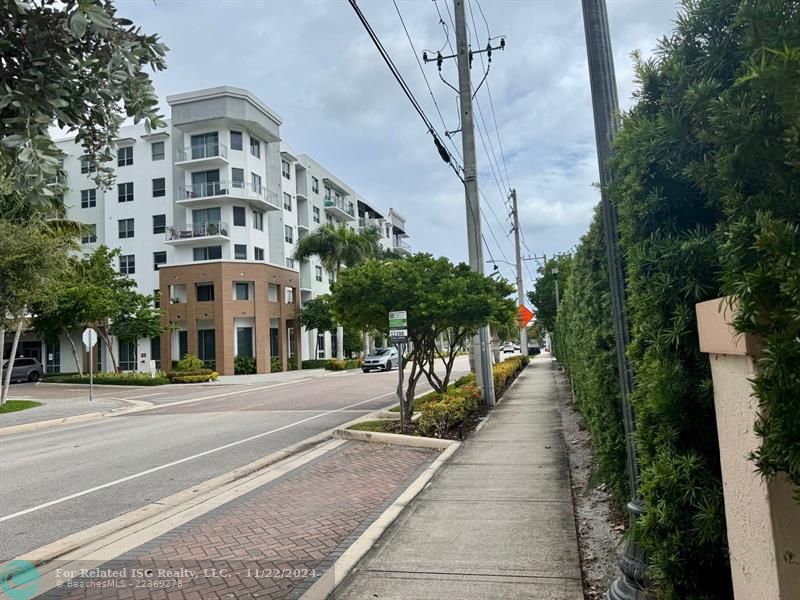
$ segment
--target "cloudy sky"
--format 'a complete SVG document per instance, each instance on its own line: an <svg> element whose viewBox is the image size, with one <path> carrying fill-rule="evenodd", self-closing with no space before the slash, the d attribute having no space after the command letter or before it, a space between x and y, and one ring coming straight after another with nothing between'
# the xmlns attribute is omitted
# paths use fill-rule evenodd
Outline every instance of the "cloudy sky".
<svg viewBox="0 0 800 600"><path fill-rule="evenodd" d="M297 150L309 154L382 209L393 207L407 218L413 249L466 261L464 187L438 156L422 122L383 63L347 0L130 0L118 0L119 14L140 23L147 33L159 33L169 47L168 70L155 76L156 88L162 100L169 94L226 84L250 89L283 117L282 137ZM480 0L485 20L474 1L475 27L467 13L472 37L485 47L488 36L506 35L507 50L495 53L487 82L477 94L486 128L476 108L479 176L484 214L485 258L494 257L503 273L513 280L513 268L498 261L513 260L514 248L503 197L509 184L517 190L525 240L533 254L550 254L572 248L586 228L599 195L592 185L598 178L580 0ZM669 32L678 9L676 0L607 0L621 105L627 107L634 87L631 52L652 53L658 39ZM428 115L441 132L443 128L392 0L359 0L359 5ZM446 10L452 0L398 0L399 9L418 52L439 49L456 40ZM424 68L448 129L458 129L457 98L431 64ZM450 84L457 85L456 63L448 61L441 74ZM484 73L479 59L474 60L473 81L477 83ZM446 23L447 33L440 23L437 6ZM453 138L460 152L460 136Z"/></svg>

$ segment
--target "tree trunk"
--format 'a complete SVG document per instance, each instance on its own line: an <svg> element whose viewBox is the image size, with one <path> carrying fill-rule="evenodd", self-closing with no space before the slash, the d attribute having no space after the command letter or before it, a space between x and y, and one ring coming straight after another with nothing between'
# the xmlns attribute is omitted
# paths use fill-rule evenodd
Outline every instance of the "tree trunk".
<svg viewBox="0 0 800 600"><path fill-rule="evenodd" d="M108 349L109 355L111 359L113 370L114 373L118 372L118 367L116 359L113 351L113 347L110 341L110 338L105 328L98 327L97 331L100 336L104 341Z"/></svg>
<svg viewBox="0 0 800 600"><path fill-rule="evenodd" d="M79 359L76 346L68 330L65 329L64 332L69 342L76 366L78 370L80 375L83 376L83 363L82 359Z"/></svg>
<svg viewBox="0 0 800 600"><path fill-rule="evenodd" d="M8 365L5 380L3 383L0 393L0 406L4 405L7 399L12 373L15 355L17 350L18 344L22 331L24 322L24 318L21 317L18 321L8 361Z"/></svg>

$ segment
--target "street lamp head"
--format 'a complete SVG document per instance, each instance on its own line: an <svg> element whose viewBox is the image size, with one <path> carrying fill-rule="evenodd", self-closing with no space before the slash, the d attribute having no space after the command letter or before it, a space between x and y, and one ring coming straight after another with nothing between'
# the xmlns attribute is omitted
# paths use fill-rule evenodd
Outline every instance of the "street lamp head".
<svg viewBox="0 0 800 600"><path fill-rule="evenodd" d="M551 273L554 275L557 275L558 273L558 267L554 267L551 269Z"/></svg>

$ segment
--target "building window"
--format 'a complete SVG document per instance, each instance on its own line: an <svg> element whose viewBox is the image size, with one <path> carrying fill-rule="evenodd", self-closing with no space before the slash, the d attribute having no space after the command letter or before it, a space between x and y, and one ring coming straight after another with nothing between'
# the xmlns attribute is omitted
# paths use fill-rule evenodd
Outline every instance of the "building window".
<svg viewBox="0 0 800 600"><path fill-rule="evenodd" d="M191 151L191 159L194 160L210 157L220 156L220 148L218 131L201 134L191 135L190 139Z"/></svg>
<svg viewBox="0 0 800 600"><path fill-rule="evenodd" d="M125 371L132 371L136 369L136 343L132 341L119 340L119 362L118 362L120 370Z"/></svg>
<svg viewBox="0 0 800 600"><path fill-rule="evenodd" d="M245 301L249 300L249 283L245 282L234 282L234 290L235 294L234 296L235 300L241 300Z"/></svg>
<svg viewBox="0 0 800 600"><path fill-rule="evenodd" d="M119 167L128 166L133 164L133 146L125 146L117 149L117 159Z"/></svg>
<svg viewBox="0 0 800 600"><path fill-rule="evenodd" d="M268 283L268 298L267 298L269 302L278 302L279 288L278 284Z"/></svg>
<svg viewBox="0 0 800 600"><path fill-rule="evenodd" d="M263 231L264 223L264 212L257 210L253 210L253 228L258 230Z"/></svg>
<svg viewBox="0 0 800 600"><path fill-rule="evenodd" d="M331 283L335 282L335 275L333 271L327 271L329 283L330 282Z"/></svg>
<svg viewBox="0 0 800 600"><path fill-rule="evenodd" d="M88 225L84 225L85 228L81 236L81 241L83 244L94 243L97 241L96 232L96 224L92 224Z"/></svg>
<svg viewBox="0 0 800 600"><path fill-rule="evenodd" d="M238 131L230 130L230 142L231 150L236 150L241 151L243 147L243 139L242 132Z"/></svg>
<svg viewBox="0 0 800 600"><path fill-rule="evenodd" d="M213 283L197 283L196 286L196 297L198 302L203 302L214 301L214 287Z"/></svg>
<svg viewBox="0 0 800 600"><path fill-rule="evenodd" d="M326 202L331 200L331 188L325 185L324 190L324 199Z"/></svg>
<svg viewBox="0 0 800 600"><path fill-rule="evenodd" d="M237 327L236 331L237 337L237 351L236 356L251 357L253 356L253 331L251 327Z"/></svg>
<svg viewBox="0 0 800 600"><path fill-rule="evenodd" d="M166 251L158 251L153 253L154 266L154 270L158 271L160 265L166 264L167 260L167 255Z"/></svg>
<svg viewBox="0 0 800 600"><path fill-rule="evenodd" d="M317 336L317 358L322 359L326 358L325 353L325 338L324 333L318 331Z"/></svg>
<svg viewBox="0 0 800 600"><path fill-rule="evenodd" d="M260 158L260 141L252 136L250 138L250 151L253 156Z"/></svg>
<svg viewBox="0 0 800 600"><path fill-rule="evenodd" d="M153 221L153 234L164 234L166 227L166 214L161 214L159 215L153 215L152 219Z"/></svg>
<svg viewBox="0 0 800 600"><path fill-rule="evenodd" d="M246 222L245 207L235 206L233 208L233 222L234 226L246 226Z"/></svg>
<svg viewBox="0 0 800 600"><path fill-rule="evenodd" d="M285 241L288 243L293 243L293 229L290 225L285 225Z"/></svg>
<svg viewBox="0 0 800 600"><path fill-rule="evenodd" d="M283 194L283 205L284 209L288 211L292 211L292 199L291 195L285 192Z"/></svg>
<svg viewBox="0 0 800 600"><path fill-rule="evenodd" d="M162 141L158 142L153 142L151 145L151 157L153 161L157 161L164 160L165 156L165 143Z"/></svg>
<svg viewBox="0 0 800 600"><path fill-rule="evenodd" d="M319 181L317 177L312 176L312 192L317 193L319 193Z"/></svg>
<svg viewBox="0 0 800 600"><path fill-rule="evenodd" d="M89 189L85 190L81 190L81 208L87 208L96 206L96 189Z"/></svg>
<svg viewBox="0 0 800 600"><path fill-rule="evenodd" d="M120 267L119 269L120 273L127 274L135 274L135 255L132 254L128 255L120 255L119 259L119 263Z"/></svg>
<svg viewBox="0 0 800 600"><path fill-rule="evenodd" d="M293 269L295 268L295 263L294 259L288 258L287 259L286 257L285 262L286 267Z"/></svg>
<svg viewBox="0 0 800 600"><path fill-rule="evenodd" d="M285 179L289 180L291 179L290 164L287 160L283 159L282 160L282 175Z"/></svg>
<svg viewBox="0 0 800 600"><path fill-rule="evenodd" d="M288 285L285 289L285 300L286 304L294 304L295 300L294 288L292 287L288 287Z"/></svg>
<svg viewBox="0 0 800 600"><path fill-rule="evenodd" d="M154 178L152 181L152 194L154 198L159 197L163 197L166 195L166 191L165 178Z"/></svg>
<svg viewBox="0 0 800 600"><path fill-rule="evenodd" d="M218 246L200 247L193 249L193 261L217 260L222 258L222 248L219 244Z"/></svg>
<svg viewBox="0 0 800 600"><path fill-rule="evenodd" d="M245 189L244 178L244 170L240 168L233 167L231 170L232 186L235 189Z"/></svg>
<svg viewBox="0 0 800 600"><path fill-rule="evenodd" d="M118 184L118 201L121 203L126 202L130 202L134 200L134 182L127 182Z"/></svg>
<svg viewBox="0 0 800 600"><path fill-rule="evenodd" d="M332 216L330 214L326 214L326 223L329 224L333 224L334 220Z"/></svg>
<svg viewBox="0 0 800 600"><path fill-rule="evenodd" d="M83 157L85 158L81 158L81 173L86 174L91 173L96 171L96 165L91 161L87 158Z"/></svg>
<svg viewBox="0 0 800 600"><path fill-rule="evenodd" d="M260 195L262 190L262 181L261 176L255 173L251 173L251 180L252 184L253 192Z"/></svg>
<svg viewBox="0 0 800 600"><path fill-rule="evenodd" d="M160 308L160 289L154 289L153 292L153 305L156 309Z"/></svg>
<svg viewBox="0 0 800 600"><path fill-rule="evenodd" d="M265 257L265 253L263 248L255 247L254 248L254 259L258 261L264 261Z"/></svg>
<svg viewBox="0 0 800 600"><path fill-rule="evenodd" d="M321 282L323 281L323 275L322 277L323 270L321 266L315 266L315 275L316 281Z"/></svg>
<svg viewBox="0 0 800 600"><path fill-rule="evenodd" d="M288 356L291 360L295 355L295 350L294 329L290 325L287 329L287 336Z"/></svg>
<svg viewBox="0 0 800 600"><path fill-rule="evenodd" d="M243 244L234 244L234 258L237 260L247 260L247 245Z"/></svg>
<svg viewBox="0 0 800 600"><path fill-rule="evenodd" d="M118 220L118 225L119 239L134 238L134 221L133 217L128 219L122 219Z"/></svg>
<svg viewBox="0 0 800 600"><path fill-rule="evenodd" d="M320 223L320 208L315 206L312 207L313 217L312 216L313 220L315 223Z"/></svg>
<svg viewBox="0 0 800 600"><path fill-rule="evenodd" d="M206 362L215 361L215 329L210 329L208 330L198 330L198 358Z"/></svg>

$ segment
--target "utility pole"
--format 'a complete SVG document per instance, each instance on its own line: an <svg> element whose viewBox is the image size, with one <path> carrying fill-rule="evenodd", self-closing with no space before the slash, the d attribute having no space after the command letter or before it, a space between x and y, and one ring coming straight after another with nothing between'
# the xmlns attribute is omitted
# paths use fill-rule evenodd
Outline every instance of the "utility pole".
<svg viewBox="0 0 800 600"><path fill-rule="evenodd" d="M610 289L611 306L621 398L631 496L628 506L632 535L627 536L619 561L622 575L613 582L608 592L610 600L642 600L653 597L646 591L645 575L647 567L647 558L635 538L635 523L645 510L639 492L639 471L635 446L635 419L630 399L633 383L631 370L625 353L629 340L629 327L625 312L625 293L623 272L619 252L616 208L610 200L608 188L611 182L611 171L608 163L612 153L612 144L618 128L618 100L606 5L605 0L582 0L584 22L600 177L603 229Z"/></svg>
<svg viewBox="0 0 800 600"><path fill-rule="evenodd" d="M516 278L519 306L524 306L525 302L522 273L522 263L520 243L520 228L517 204L517 197L516 190L512 188L511 192L514 223L516 261ZM527 338L527 326L520 326L520 349L523 355L527 356L528 349Z"/></svg>
<svg viewBox="0 0 800 600"><path fill-rule="evenodd" d="M465 195L466 203L469 262L471 270L484 274L484 267L479 200L472 100L471 67L472 53L468 45L465 5L465 0L454 0L454 13L456 36L456 48L458 69L462 143ZM492 367L491 341L488 324L480 327L478 335L473 337L472 350L478 385L483 389L483 403L486 408L495 406L495 397Z"/></svg>

